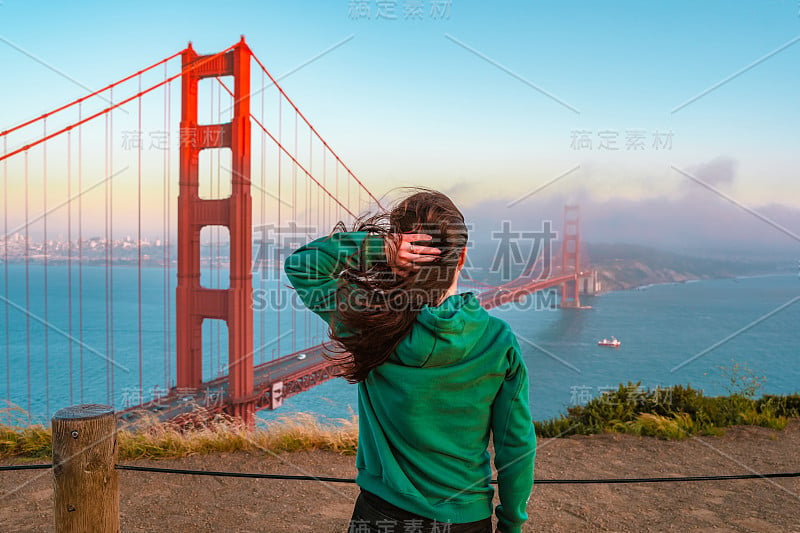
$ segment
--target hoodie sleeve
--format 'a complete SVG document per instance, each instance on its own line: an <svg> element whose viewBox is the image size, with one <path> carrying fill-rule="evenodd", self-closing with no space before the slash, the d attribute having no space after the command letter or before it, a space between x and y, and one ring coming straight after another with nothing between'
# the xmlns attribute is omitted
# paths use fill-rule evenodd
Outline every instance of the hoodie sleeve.
<svg viewBox="0 0 800 533"><path fill-rule="evenodd" d="M528 374L516 339L512 337L512 345L509 349L508 354L510 365L503 383L492 407L492 426L500 503L496 509L499 530L503 533L517 533L521 531L521 526L528 518L526 508L533 485L533 470L536 447L536 437L529 406Z"/></svg>
<svg viewBox="0 0 800 533"><path fill-rule="evenodd" d="M361 265L368 266L373 263L385 261L384 243L382 238L370 235L366 232L341 232L317 239L299 248L285 259L284 270L291 284L304 304L315 313L330 323L331 313L336 310L336 292L339 274L346 268Z"/></svg>

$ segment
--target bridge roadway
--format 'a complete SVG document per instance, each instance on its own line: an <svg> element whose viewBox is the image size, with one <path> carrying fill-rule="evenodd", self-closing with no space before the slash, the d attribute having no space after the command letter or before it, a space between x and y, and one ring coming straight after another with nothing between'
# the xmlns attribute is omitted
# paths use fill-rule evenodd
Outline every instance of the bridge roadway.
<svg viewBox="0 0 800 533"><path fill-rule="evenodd" d="M282 400L335 377L334 363L324 357L326 347L321 344L254 366L254 394L246 400L255 402L256 409L280 407ZM187 389L173 388L164 396L119 412L120 419L133 424L145 418L161 421L209 417L221 412L228 403L228 376L222 376L203 384L200 389ZM560 285L577 278L580 274L568 274L544 280L533 280L518 279L501 286L481 292L477 297L486 310L503 305L540 290Z"/></svg>
<svg viewBox="0 0 800 533"><path fill-rule="evenodd" d="M285 399L334 377L334 364L323 356L326 351L325 345L320 344L279 358L254 367L254 395L247 399L255 401L256 409L268 408L275 409ZM199 410L206 418L222 412L228 401L228 376L222 376L203 384L199 389L173 388L168 394L139 405L127 408L119 413L119 419L133 424L145 418L152 420L163 421L187 418L191 414L197 416Z"/></svg>
<svg viewBox="0 0 800 533"><path fill-rule="evenodd" d="M555 277L543 280L537 280L533 282L519 278L518 279L495 288L489 289L480 293L478 299L484 308L489 309L503 305L517 300L535 292L556 286L562 285L566 282L576 280L581 274L569 274Z"/></svg>

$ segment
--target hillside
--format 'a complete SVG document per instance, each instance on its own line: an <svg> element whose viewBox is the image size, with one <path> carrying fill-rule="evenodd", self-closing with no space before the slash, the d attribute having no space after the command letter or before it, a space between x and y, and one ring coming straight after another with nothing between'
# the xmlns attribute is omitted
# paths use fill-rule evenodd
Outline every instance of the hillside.
<svg viewBox="0 0 800 533"><path fill-rule="evenodd" d="M686 280L725 278L746 275L752 275L776 272L776 263L764 260L731 260L688 256L639 245L625 244L604 244L586 243L586 248L592 268L596 268L603 291L628 289L650 284L688 281Z"/></svg>

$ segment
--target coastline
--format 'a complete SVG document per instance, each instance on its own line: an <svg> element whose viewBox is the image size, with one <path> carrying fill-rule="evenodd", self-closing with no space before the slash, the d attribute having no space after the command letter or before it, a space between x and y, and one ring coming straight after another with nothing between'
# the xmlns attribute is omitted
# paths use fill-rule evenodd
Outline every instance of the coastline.
<svg viewBox="0 0 800 533"><path fill-rule="evenodd" d="M620 291L639 290L646 290L651 287L667 285L676 285L694 283L704 281L729 280L750 279L776 277L792 276L793 272L788 271L784 272L779 272L752 274L708 276L689 277L664 280L652 281L639 285L629 285L625 282L620 282L624 285L615 288L599 290L594 296Z"/></svg>

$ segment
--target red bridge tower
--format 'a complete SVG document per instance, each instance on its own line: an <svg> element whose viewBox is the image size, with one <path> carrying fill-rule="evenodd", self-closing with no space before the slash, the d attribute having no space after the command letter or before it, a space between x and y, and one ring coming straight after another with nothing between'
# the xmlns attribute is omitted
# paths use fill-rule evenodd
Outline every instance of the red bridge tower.
<svg viewBox="0 0 800 533"><path fill-rule="evenodd" d="M564 212L564 220L562 246L561 257L562 255L562 275L575 274L575 279L565 282L561 288L561 307L580 307L579 291L580 259L580 254L579 207L576 205L565 205Z"/></svg>
<svg viewBox="0 0 800 533"><path fill-rule="evenodd" d="M180 182L178 206L178 281L176 294L177 336L177 387L196 389L202 386L202 324L204 319L226 320L228 330L229 357L228 392L230 414L246 421L254 420L253 373L253 330L251 266L252 256L252 206L250 188L250 148L251 134L250 111L250 69L251 53L243 38L232 50L209 61L210 56L198 56L190 44L182 54L182 103L180 151ZM230 237L230 283L228 289L210 289L200 285L200 234L202 227L210 225L227 226ZM234 88L232 122L223 124L198 125L198 83L201 78L232 75ZM231 149L231 197L222 199L199 199L198 160L201 149ZM201 63L192 68L187 68L195 63Z"/></svg>

